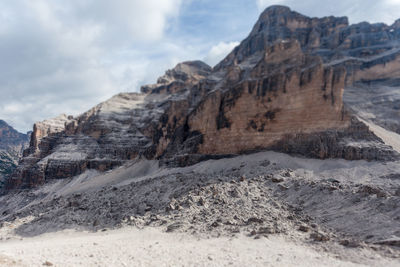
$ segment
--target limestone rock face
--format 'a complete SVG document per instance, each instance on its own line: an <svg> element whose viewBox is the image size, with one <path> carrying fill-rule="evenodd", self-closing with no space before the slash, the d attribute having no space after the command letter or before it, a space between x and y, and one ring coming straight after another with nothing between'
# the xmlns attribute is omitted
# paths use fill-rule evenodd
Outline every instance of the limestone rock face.
<svg viewBox="0 0 400 267"><path fill-rule="evenodd" d="M49 137L46 141L41 142L44 137L57 136L57 134L65 130L65 123L72 119L72 116L68 116L63 114L58 117L40 122L35 123L33 129L31 136L30 144L29 146L29 150L25 151L25 154L38 153L43 150L44 155L49 148L50 145L48 141Z"/></svg>
<svg viewBox="0 0 400 267"><path fill-rule="evenodd" d="M316 57L305 55L297 41L274 44L267 49L264 55L256 65L247 73L239 67L239 79L226 82L221 89L210 94L189 117L189 125L192 130L204 133L203 143L199 147L199 153L206 154L235 154L265 148L277 141L284 135L295 132L309 133L322 131L326 129L343 129L349 126L349 117L344 113L342 99L345 73L344 69L324 68L320 59ZM281 64L282 60L286 64Z"/></svg>
<svg viewBox="0 0 400 267"><path fill-rule="evenodd" d="M75 118L66 116L36 124L29 147L26 151L19 167L7 184L8 188L31 187L51 179L59 179L74 176L88 169L107 170L139 158L160 159L162 163L178 166L188 165L208 158L215 158L267 149L325 159L333 157L349 159L386 160L398 157L396 153L355 117L355 113L345 105L344 91L351 86L360 82L367 83L377 79L394 79L400 70L400 26L396 23L392 25L363 23L350 26L346 17L309 18L282 6L274 6L265 10L247 38L213 69L201 61L182 62L157 80L156 84L143 86L140 93L126 93L118 95Z"/></svg>
<svg viewBox="0 0 400 267"><path fill-rule="evenodd" d="M164 76L160 77L157 81L157 84L143 86L141 89L141 93L150 93L148 92L157 93L175 93L179 91L183 87L190 85L203 79L207 77L213 69L202 61L188 61L186 62L180 63L173 69L166 72Z"/></svg>

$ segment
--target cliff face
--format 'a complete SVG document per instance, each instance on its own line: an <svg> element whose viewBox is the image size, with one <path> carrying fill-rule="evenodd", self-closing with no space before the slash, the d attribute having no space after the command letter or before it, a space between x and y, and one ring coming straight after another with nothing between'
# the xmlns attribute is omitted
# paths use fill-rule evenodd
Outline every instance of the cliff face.
<svg viewBox="0 0 400 267"><path fill-rule="evenodd" d="M199 147L199 153L204 154L239 153L268 147L280 139L285 134L300 132L309 133L331 129L343 129L349 126L349 117L344 113L342 99L344 84L344 69L324 68L321 61L318 57L306 55L302 52L300 45L297 41L291 42L281 42L266 49L264 55L248 73L239 66L237 67L238 77L224 83L221 89L212 93L200 104L194 113L189 116L189 128L204 134L203 142Z"/></svg>
<svg viewBox="0 0 400 267"><path fill-rule="evenodd" d="M23 149L27 148L28 144L28 135L20 133L7 124L5 121L0 120L0 189L4 183L4 179L14 171L18 164L19 159L22 155Z"/></svg>
<svg viewBox="0 0 400 267"><path fill-rule="evenodd" d="M163 163L181 166L190 164L206 158L213 158L265 149L269 149L319 158L339 157L349 159L381 160L393 158L397 155L349 112L343 103L343 93L346 86L380 78L390 79L395 76L400 65L398 61L400 33L399 25L367 24L348 25L348 18L309 18L281 6L274 6L264 11L248 37L213 69L200 61L181 63L158 79L156 84L143 86L141 92L120 94L75 118L66 116L35 124L30 146L25 152L20 166L8 183L7 188L35 186L48 180L70 177L81 173L88 169L106 170L141 157L161 159Z"/></svg>

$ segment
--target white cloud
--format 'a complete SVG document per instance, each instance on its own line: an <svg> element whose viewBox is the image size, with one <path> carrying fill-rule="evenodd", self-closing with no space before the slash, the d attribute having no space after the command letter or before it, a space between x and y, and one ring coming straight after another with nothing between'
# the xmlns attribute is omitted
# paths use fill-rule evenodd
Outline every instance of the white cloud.
<svg viewBox="0 0 400 267"><path fill-rule="evenodd" d="M33 122L63 113L78 114L119 92L128 90L137 91L142 83L152 81L168 67L172 60L167 58L180 58L187 55L180 49L171 49L165 33L179 13L181 0L113 0L85 0L56 1L48 0L15 0L0 2L0 118L9 122L18 129L24 131L29 130ZM155 50L165 52L157 58L150 59Z"/></svg>
<svg viewBox="0 0 400 267"><path fill-rule="evenodd" d="M272 1L274 0L256 0L257 5L259 9L262 9L268 7L266 6L276 5L280 5L285 4L286 0L278 0Z"/></svg>
<svg viewBox="0 0 400 267"><path fill-rule="evenodd" d="M143 41L153 41L162 38L165 30L168 25L168 19L179 15L179 8L181 4L181 0L165 0L161 1L157 0L120 0L116 1L102 0L91 0L87 1L73 0L74 5L71 14L76 15L74 18L76 23L93 23L102 27L103 33L106 37L112 37L118 40L128 40L132 39Z"/></svg>
<svg viewBox="0 0 400 267"><path fill-rule="evenodd" d="M211 66L214 66L218 63L230 53L235 47L239 45L239 42L231 42L227 43L223 42L221 42L211 48L204 60L205 62Z"/></svg>
<svg viewBox="0 0 400 267"><path fill-rule="evenodd" d="M328 1L306 0L301 1L295 0L256 0L257 5L260 10L272 5L285 5L290 7L291 9L309 16L313 16L318 17L334 15L335 16L348 16L351 23L357 23L362 21L377 22L383 22L391 25L400 15L400 0L384 0L380 1L372 0L355 0L351 1L345 0Z"/></svg>

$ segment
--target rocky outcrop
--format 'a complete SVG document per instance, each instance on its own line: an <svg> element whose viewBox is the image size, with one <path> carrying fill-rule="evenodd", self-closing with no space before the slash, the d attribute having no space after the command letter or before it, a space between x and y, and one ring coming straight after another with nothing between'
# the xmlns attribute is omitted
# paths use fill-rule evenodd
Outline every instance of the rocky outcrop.
<svg viewBox="0 0 400 267"><path fill-rule="evenodd" d="M40 122L35 123L33 127L33 133L32 131L29 147L29 149L25 151L25 156L34 153L39 153L43 150L43 154L46 154L46 152L51 146L49 138L53 136L56 137L58 133L64 132L65 128L65 124L73 119L73 117L63 114L58 117ZM46 136L46 140L41 141Z"/></svg>
<svg viewBox="0 0 400 267"><path fill-rule="evenodd" d="M141 93L128 93L120 94L75 118L64 116L35 125L30 147L25 153L20 166L8 183L8 188L29 187L42 183L49 179L58 179L74 176L90 168L104 171L136 158L160 159L167 164L183 166L208 158L216 158L259 150L270 149L320 158L338 157L347 159L386 160L396 157L395 153L361 123L343 103L343 93L346 86L368 79L390 78L397 73L400 32L398 25L368 24L348 25L348 18L309 18L282 6L273 6L264 11L249 36L213 69L199 61L181 63L158 79L157 84L142 87Z"/></svg>
<svg viewBox="0 0 400 267"><path fill-rule="evenodd" d="M180 63L173 69L166 72L164 76L160 77L157 81L157 84L142 86L141 91L143 93L176 93L184 87L204 79L211 73L212 69L210 66L201 61L189 61Z"/></svg>

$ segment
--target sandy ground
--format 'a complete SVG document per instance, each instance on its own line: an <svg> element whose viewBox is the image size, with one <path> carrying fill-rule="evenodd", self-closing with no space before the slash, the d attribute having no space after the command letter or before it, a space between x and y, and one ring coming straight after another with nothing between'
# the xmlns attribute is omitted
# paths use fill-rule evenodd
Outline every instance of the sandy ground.
<svg viewBox="0 0 400 267"><path fill-rule="evenodd" d="M306 245L287 240L284 236L273 236L266 238L255 239L242 235L232 238L227 237L204 239L181 233L163 233L159 228L147 228L143 230L128 227L122 229L110 231L93 233L68 231L46 234L33 238L21 239L14 239L0 242L0 266L7 266L158 266L368 266L363 264L359 264L344 260L338 255L333 255L322 251L318 251ZM357 250L353 252L371 259L368 263L369 266L399 266L400 261L381 258L377 255L371 255L366 252Z"/></svg>
<svg viewBox="0 0 400 267"><path fill-rule="evenodd" d="M170 169L158 165L157 161L140 161L103 174L91 171L74 178L49 182L44 186L28 191L23 191L0 197L0 263L4 266L42 266L47 261L55 266L400 266L400 162L378 162L305 159L272 152L263 152L231 158L206 161L189 167Z"/></svg>

